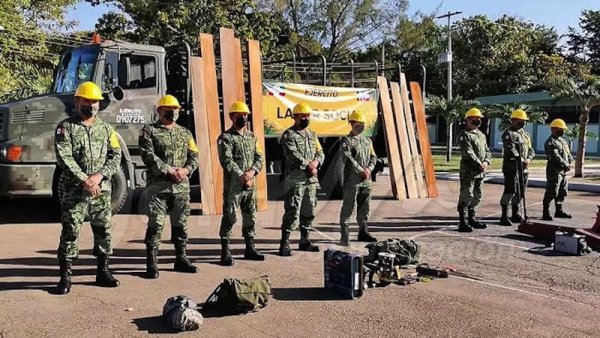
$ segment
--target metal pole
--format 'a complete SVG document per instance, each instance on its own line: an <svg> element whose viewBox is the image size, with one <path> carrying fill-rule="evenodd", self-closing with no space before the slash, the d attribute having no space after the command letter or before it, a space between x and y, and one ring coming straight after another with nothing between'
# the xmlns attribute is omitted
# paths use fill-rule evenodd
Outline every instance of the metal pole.
<svg viewBox="0 0 600 338"><path fill-rule="evenodd" d="M382 60L382 69L386 69L385 68L385 38L382 43ZM385 72L386 71L382 70L381 75L381 76L385 76Z"/></svg>
<svg viewBox="0 0 600 338"><path fill-rule="evenodd" d="M292 50L293 66L293 80L295 83L296 79L297 70L296 65L296 55Z"/></svg>
<svg viewBox="0 0 600 338"><path fill-rule="evenodd" d="M354 68L354 63L353 59L350 59L351 67L351 87L354 88L355 86Z"/></svg>
<svg viewBox="0 0 600 338"><path fill-rule="evenodd" d="M322 55L321 56L323 64L323 86L326 86L327 74L326 66L327 64L326 58Z"/></svg>
<svg viewBox="0 0 600 338"><path fill-rule="evenodd" d="M427 72L426 67L422 64L420 64L421 67L423 71L423 81L422 90L423 102L425 102L426 92L426 82Z"/></svg>

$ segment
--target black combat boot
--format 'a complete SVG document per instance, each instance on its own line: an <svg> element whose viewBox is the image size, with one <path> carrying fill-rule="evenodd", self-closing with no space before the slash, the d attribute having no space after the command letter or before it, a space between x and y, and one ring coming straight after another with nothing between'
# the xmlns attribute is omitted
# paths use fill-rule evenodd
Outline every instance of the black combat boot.
<svg viewBox="0 0 600 338"><path fill-rule="evenodd" d="M246 246L244 254L244 258L249 260L260 261L264 261L265 259L264 255L258 252L255 248L254 242L254 238L252 237L247 237L246 239L245 237L245 242Z"/></svg>
<svg viewBox="0 0 600 338"><path fill-rule="evenodd" d="M303 229L301 231L301 236L299 244L299 251L318 252L320 250L318 246L313 245L311 241L310 242L309 233L311 233L307 230Z"/></svg>
<svg viewBox="0 0 600 338"><path fill-rule="evenodd" d="M60 280L54 292L61 295L66 294L70 292L71 284L71 277L72 273L71 266L71 260L59 260L60 272Z"/></svg>
<svg viewBox="0 0 600 338"><path fill-rule="evenodd" d="M471 226L466 222L465 212L464 208L459 208L458 210L459 218L459 222L458 231L461 232L472 232L473 230Z"/></svg>
<svg viewBox="0 0 600 338"><path fill-rule="evenodd" d="M105 254L99 254L97 258L97 266L96 285L102 287L108 287L112 288L117 287L121 284L117 279L114 278L109 268L109 256Z"/></svg>
<svg viewBox="0 0 600 338"><path fill-rule="evenodd" d="M572 215L565 212L562 207L562 204L555 204L555 213L554 217L559 218L564 218L571 219L572 217Z"/></svg>
<svg viewBox="0 0 600 338"><path fill-rule="evenodd" d="M220 265L225 266L233 266L235 263L232 257L230 250L229 243L229 239L223 239L222 237L221 242L221 250Z"/></svg>
<svg viewBox="0 0 600 338"><path fill-rule="evenodd" d="M340 241L339 245L344 246L349 246L349 226L347 225L342 225L340 230L341 234Z"/></svg>
<svg viewBox="0 0 600 338"><path fill-rule="evenodd" d="M519 212L519 204L512 204L512 214L511 219L510 217L511 222L518 223L520 223L524 220Z"/></svg>
<svg viewBox="0 0 600 338"><path fill-rule="evenodd" d="M377 242L377 239L372 236L368 231L368 229L366 225L365 225L359 229L359 234L358 232L357 240L361 242Z"/></svg>
<svg viewBox="0 0 600 338"><path fill-rule="evenodd" d="M282 256L287 257L292 256L292 251L289 244L289 240L290 232L282 228L281 232L282 232L279 251L279 255Z"/></svg>
<svg viewBox="0 0 600 338"><path fill-rule="evenodd" d="M542 220L551 221L553 220L553 218L550 213L549 206L549 204L544 204L543 207L543 211Z"/></svg>
<svg viewBox="0 0 600 338"><path fill-rule="evenodd" d="M174 265L174 270L179 272L192 273L198 273L198 268L191 263L187 257L186 252L186 244L179 244L175 245L176 259Z"/></svg>
<svg viewBox="0 0 600 338"><path fill-rule="evenodd" d="M487 227L487 225L486 224L479 221L475 216L475 209L469 208L468 211L468 223L472 228L477 229L486 229Z"/></svg>
<svg viewBox="0 0 600 338"><path fill-rule="evenodd" d="M147 267L146 274L146 278L151 279L156 279L159 277L159 273L157 265L158 257L158 247L150 245L146 245L146 263Z"/></svg>
<svg viewBox="0 0 600 338"><path fill-rule="evenodd" d="M504 226L512 226L513 224L511 222L508 217L508 206L506 205L502 205L502 214L500 220L499 225Z"/></svg>

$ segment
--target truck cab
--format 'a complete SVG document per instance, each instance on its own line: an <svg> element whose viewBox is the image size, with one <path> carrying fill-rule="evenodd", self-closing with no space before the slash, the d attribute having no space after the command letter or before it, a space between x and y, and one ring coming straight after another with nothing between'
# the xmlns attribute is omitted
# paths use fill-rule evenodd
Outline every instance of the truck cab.
<svg viewBox="0 0 600 338"><path fill-rule="evenodd" d="M138 152L138 134L143 125L156 120L156 104L159 98L168 93L175 95L182 104L184 113L189 109L190 85L187 63L190 53L189 45L185 44L165 49L159 46L143 45L121 42L105 41L68 50L62 55L56 68L50 93L0 105L0 197L16 198L31 197L47 198L60 196L61 169L57 167L54 146L54 133L59 122L74 114L73 94L80 83L91 80L101 87L105 97L100 103L99 117L113 126L118 135L123 151L121 170L112 177L112 200L114 213L123 207L130 191L139 186L145 186L144 167Z"/></svg>

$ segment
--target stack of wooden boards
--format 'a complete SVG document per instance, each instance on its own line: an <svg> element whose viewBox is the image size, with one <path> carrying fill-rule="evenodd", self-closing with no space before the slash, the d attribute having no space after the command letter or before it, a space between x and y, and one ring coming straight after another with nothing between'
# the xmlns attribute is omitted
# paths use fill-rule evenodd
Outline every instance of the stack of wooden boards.
<svg viewBox="0 0 600 338"><path fill-rule="evenodd" d="M209 34L199 34L199 45L200 57L194 56L191 60L191 73L193 100L193 110L195 126L195 133L201 157L199 165L202 206L202 213L206 215L223 214L223 171L220 165L218 157L217 140L220 134L231 127L232 123L228 115L228 110L232 103L236 101L246 102L248 97L251 111L250 120L251 129L258 139L260 149L265 150L264 125L264 118L262 108L262 66L259 40L247 40L247 53L242 58L242 47L240 39L236 38L232 29L221 28L219 42L220 48L221 78L218 82L213 36ZM256 185L258 201L258 210L263 211L267 209L267 191L266 170L263 168L256 178ZM222 103L219 99L219 88L221 88Z"/></svg>
<svg viewBox="0 0 600 338"><path fill-rule="evenodd" d="M412 100L412 112L405 73L400 73L400 83L392 82L388 85L388 80L380 75L377 80L380 93L380 101L383 118L383 124L386 141L393 196L398 199L428 198L437 197L438 192L426 120L424 104L419 84L415 82L410 82L410 96Z"/></svg>

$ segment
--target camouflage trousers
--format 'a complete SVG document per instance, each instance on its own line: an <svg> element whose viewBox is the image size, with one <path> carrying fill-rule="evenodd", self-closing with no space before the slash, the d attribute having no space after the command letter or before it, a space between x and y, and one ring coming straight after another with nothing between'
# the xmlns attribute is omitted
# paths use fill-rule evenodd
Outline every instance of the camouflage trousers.
<svg viewBox="0 0 600 338"><path fill-rule="evenodd" d="M349 225L351 216L356 205L357 208L357 215L356 219L360 229L363 229L367 227L367 222L369 217L372 187L365 187L348 186L344 187L342 207L340 213L340 227L345 230Z"/></svg>
<svg viewBox="0 0 600 338"><path fill-rule="evenodd" d="M65 189L65 193L61 205L61 220L62 228L58 250L58 258L61 260L73 260L78 258L79 251L78 246L78 240L82 224L88 214L94 238L93 255L105 254L112 255L111 240L111 191L105 191L93 199L80 186L74 189Z"/></svg>
<svg viewBox="0 0 600 338"><path fill-rule="evenodd" d="M469 209L475 209L479 204L481 200L482 194L482 189L484 177L476 177L464 175L461 172L460 179L460 193L458 202L457 207L458 211L466 208Z"/></svg>
<svg viewBox="0 0 600 338"><path fill-rule="evenodd" d="M504 190L500 202L501 206L506 206L510 204L519 204L521 200L522 196L526 191L527 184L528 180L528 173L525 171L523 179L525 190L524 188L525 192L516 193L520 191L518 175L518 172L514 171L503 171L504 179Z"/></svg>
<svg viewBox="0 0 600 338"><path fill-rule="evenodd" d="M242 221L242 234L244 238L252 238L255 236L256 210L256 189L250 189L252 190L229 192L224 195L223 214L219 234L221 239L230 239L232 229L237 220L236 212L239 207L241 209Z"/></svg>
<svg viewBox="0 0 600 338"><path fill-rule="evenodd" d="M555 204L559 205L563 203L567 195L568 181L566 175L560 174L553 177L547 176L547 180L545 192L543 200L543 205L549 205L553 199L555 200Z"/></svg>
<svg viewBox="0 0 600 338"><path fill-rule="evenodd" d="M188 240L187 229L187 220L190 214L190 196L189 192L174 193L164 192L152 194L149 199L148 209L147 213L148 221L145 239L145 243L150 246L158 247L160 243L163 228L166 221L167 214L169 214L171 227L171 242L175 245L186 245Z"/></svg>
<svg viewBox="0 0 600 338"><path fill-rule="evenodd" d="M308 184L297 184L290 187L286 194L284 204L284 212L281 229L290 232L298 229L298 223L302 233L308 233L312 227L312 223L315 218L317 199L316 195L317 187L317 183L312 183Z"/></svg>

